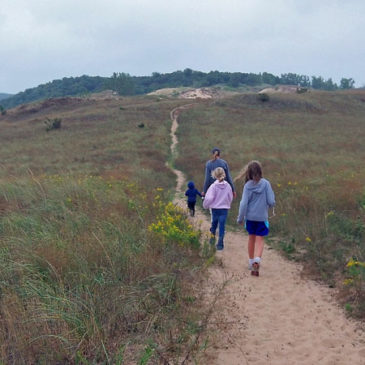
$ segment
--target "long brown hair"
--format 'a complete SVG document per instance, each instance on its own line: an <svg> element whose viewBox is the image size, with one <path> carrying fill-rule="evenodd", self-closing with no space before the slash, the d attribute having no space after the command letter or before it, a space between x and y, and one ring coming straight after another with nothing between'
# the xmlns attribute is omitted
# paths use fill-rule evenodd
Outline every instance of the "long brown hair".
<svg viewBox="0 0 365 365"><path fill-rule="evenodd" d="M259 161L253 160L254 161L250 161L245 167L244 173L245 183L250 180L257 182L262 178L262 167Z"/></svg>

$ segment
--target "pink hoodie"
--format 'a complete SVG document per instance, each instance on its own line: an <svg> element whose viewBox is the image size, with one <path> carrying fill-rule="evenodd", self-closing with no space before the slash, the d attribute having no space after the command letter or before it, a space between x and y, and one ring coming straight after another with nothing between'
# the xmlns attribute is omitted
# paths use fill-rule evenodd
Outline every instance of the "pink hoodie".
<svg viewBox="0 0 365 365"><path fill-rule="evenodd" d="M225 181L219 182L217 179L209 188L205 196L203 203L203 207L206 209L230 209L230 207L233 197L232 189L229 183Z"/></svg>

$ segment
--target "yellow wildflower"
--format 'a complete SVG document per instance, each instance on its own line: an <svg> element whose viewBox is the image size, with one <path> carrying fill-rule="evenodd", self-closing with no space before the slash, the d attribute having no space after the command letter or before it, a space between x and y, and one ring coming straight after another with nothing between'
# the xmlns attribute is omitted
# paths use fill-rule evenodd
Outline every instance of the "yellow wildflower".
<svg viewBox="0 0 365 365"><path fill-rule="evenodd" d="M357 261L351 258L349 262L347 263L346 267L358 266L363 267L365 268L365 262L363 262Z"/></svg>

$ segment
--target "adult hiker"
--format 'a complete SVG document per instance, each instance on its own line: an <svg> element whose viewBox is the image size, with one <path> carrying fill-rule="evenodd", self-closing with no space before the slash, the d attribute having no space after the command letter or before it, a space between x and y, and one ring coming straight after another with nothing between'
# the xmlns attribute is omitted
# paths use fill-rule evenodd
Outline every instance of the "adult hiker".
<svg viewBox="0 0 365 365"><path fill-rule="evenodd" d="M213 148L212 153L212 158L206 162L205 171L205 177L202 195L205 196L206 193L211 184L216 180L212 175L214 170L219 167L223 168L225 173L225 179L230 185L232 189L234 199L236 195L234 184L230 174L229 167L226 161L220 158L220 148Z"/></svg>

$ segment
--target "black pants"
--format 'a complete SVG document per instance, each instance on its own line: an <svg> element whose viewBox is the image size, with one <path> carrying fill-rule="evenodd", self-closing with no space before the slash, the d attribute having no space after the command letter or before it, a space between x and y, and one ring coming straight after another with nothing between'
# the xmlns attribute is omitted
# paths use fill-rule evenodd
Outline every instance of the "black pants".
<svg viewBox="0 0 365 365"><path fill-rule="evenodd" d="M187 202L188 208L190 211L191 216L194 216L195 214L195 206L196 202L195 201L193 202Z"/></svg>

